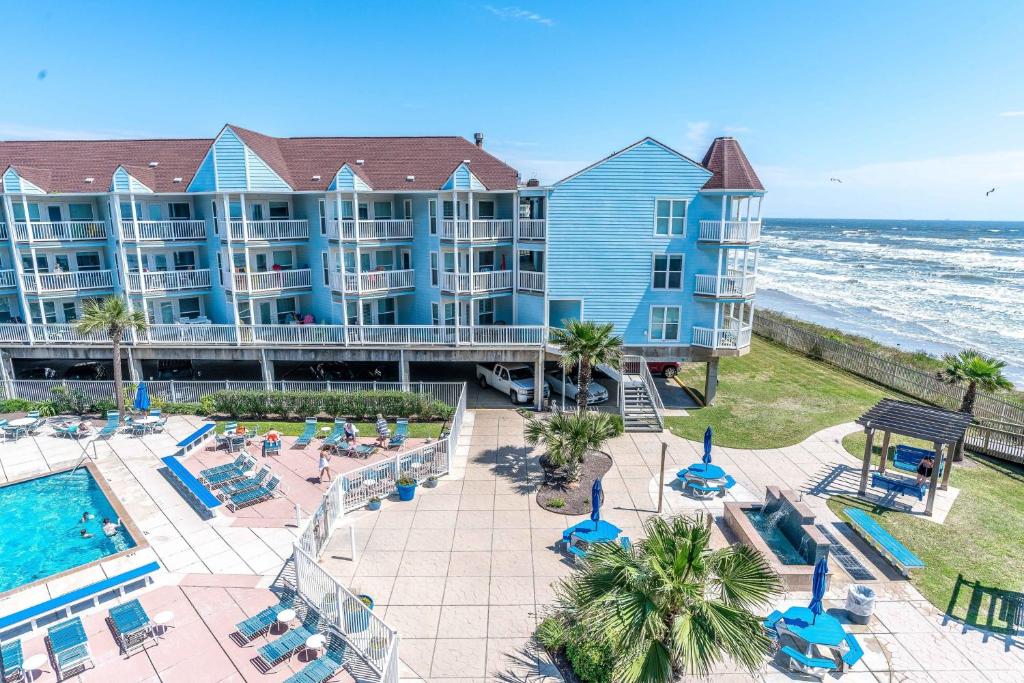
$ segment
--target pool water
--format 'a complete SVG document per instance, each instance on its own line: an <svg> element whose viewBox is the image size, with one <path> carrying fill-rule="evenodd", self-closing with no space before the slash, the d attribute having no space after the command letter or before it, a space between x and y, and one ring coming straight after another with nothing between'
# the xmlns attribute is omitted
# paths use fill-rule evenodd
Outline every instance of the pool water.
<svg viewBox="0 0 1024 683"><path fill-rule="evenodd" d="M743 511L751 522L758 534L762 536L781 562L786 565L803 565L808 563L800 551L781 530L778 525L779 517L773 514L765 515L760 510L749 509Z"/></svg>
<svg viewBox="0 0 1024 683"><path fill-rule="evenodd" d="M134 547L136 542L122 526L114 536L108 537L102 532L102 520L107 517L116 523L118 515L87 468L81 468L73 472L67 471L0 487L0 593L34 582ZM85 511L92 517L83 524L81 520ZM80 531L85 528L92 538L83 538Z"/></svg>

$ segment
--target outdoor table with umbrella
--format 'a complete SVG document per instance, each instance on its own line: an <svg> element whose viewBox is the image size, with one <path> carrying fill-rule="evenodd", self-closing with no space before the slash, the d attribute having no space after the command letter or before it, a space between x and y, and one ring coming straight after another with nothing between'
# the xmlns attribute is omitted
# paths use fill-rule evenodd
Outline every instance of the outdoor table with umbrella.
<svg viewBox="0 0 1024 683"><path fill-rule="evenodd" d="M136 411L145 412L149 410L151 406L151 400L148 392L148 388L145 382L140 382L137 387L133 403L133 407ZM135 424L140 425L144 435L158 420L150 420L148 416L135 421Z"/></svg>
<svg viewBox="0 0 1024 683"><path fill-rule="evenodd" d="M812 598L807 607L794 606L786 610L782 615L782 627L784 631L803 643L805 654L810 654L814 646L826 647L831 651L837 651L847 642L847 634L841 623L834 617L824 611L823 600L826 590L826 582L828 571L827 557L823 557L816 563L812 581Z"/></svg>
<svg viewBox="0 0 1024 683"><path fill-rule="evenodd" d="M590 543L614 542L621 532L620 528L600 518L600 509L603 493L601 479L596 479L592 487L592 511L589 519L578 523L563 532L562 538L567 548L571 550L574 546L585 552Z"/></svg>
<svg viewBox="0 0 1024 683"><path fill-rule="evenodd" d="M704 434L704 452L700 463L692 464L677 472L677 476L683 483L685 487L693 488L695 484L703 488L717 489L723 492L732 485L729 478L724 469L712 463L712 430L709 425Z"/></svg>

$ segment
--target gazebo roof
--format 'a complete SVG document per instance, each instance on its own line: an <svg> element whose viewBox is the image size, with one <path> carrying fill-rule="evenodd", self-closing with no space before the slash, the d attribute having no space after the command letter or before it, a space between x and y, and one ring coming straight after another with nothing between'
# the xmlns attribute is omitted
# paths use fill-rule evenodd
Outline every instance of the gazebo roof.
<svg viewBox="0 0 1024 683"><path fill-rule="evenodd" d="M956 443L963 437L967 428L973 420L970 414L941 409L919 404L915 404L889 399L883 399L856 420L856 423L871 429L889 432L911 437L934 443Z"/></svg>

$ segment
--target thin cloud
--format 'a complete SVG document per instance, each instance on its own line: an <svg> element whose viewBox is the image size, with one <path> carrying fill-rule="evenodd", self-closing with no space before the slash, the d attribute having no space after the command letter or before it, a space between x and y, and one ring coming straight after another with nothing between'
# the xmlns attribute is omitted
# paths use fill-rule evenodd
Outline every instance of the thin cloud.
<svg viewBox="0 0 1024 683"><path fill-rule="evenodd" d="M999 117L1024 117L1024 110L1019 110L1015 111L1007 111L999 113Z"/></svg>
<svg viewBox="0 0 1024 683"><path fill-rule="evenodd" d="M740 134L745 133L752 132L751 128L744 126L724 126L722 131L732 134Z"/></svg>
<svg viewBox="0 0 1024 683"><path fill-rule="evenodd" d="M48 140L52 139L75 140L110 139L117 139L139 137L147 137L147 135L138 131L116 130L97 130L75 129L52 128L0 122L0 138L11 140Z"/></svg>
<svg viewBox="0 0 1024 683"><path fill-rule="evenodd" d="M550 19L530 10L524 9L517 6L496 7L489 5L484 5L485 9L502 20L515 20L532 22L546 26L551 28L555 24L554 20Z"/></svg>

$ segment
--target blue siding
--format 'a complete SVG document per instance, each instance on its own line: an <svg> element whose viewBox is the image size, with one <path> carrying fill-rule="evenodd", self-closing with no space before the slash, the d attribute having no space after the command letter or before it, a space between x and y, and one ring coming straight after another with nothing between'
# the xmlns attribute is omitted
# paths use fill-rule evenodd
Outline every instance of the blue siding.
<svg viewBox="0 0 1024 683"><path fill-rule="evenodd" d="M233 190L238 191L247 190L247 177L245 165L246 155L246 147L233 131L229 128L225 128L213 144L216 180L216 189L221 190Z"/></svg>
<svg viewBox="0 0 1024 683"><path fill-rule="evenodd" d="M455 190L464 191L468 190L479 191L485 191L487 189L471 171L466 164L460 164L455 170L446 182L441 189L450 191Z"/></svg>
<svg viewBox="0 0 1024 683"><path fill-rule="evenodd" d="M122 167L118 167L113 175L112 182L112 190L116 192L127 193L152 193L151 189L136 179Z"/></svg>
<svg viewBox="0 0 1024 683"><path fill-rule="evenodd" d="M514 324L529 325L544 325L544 295L519 294L517 302L517 319Z"/></svg>
<svg viewBox="0 0 1024 683"><path fill-rule="evenodd" d="M14 168L8 168L4 174L3 178L4 192L11 193L35 194L40 195L45 194L45 192L37 186L19 176Z"/></svg>
<svg viewBox="0 0 1024 683"><path fill-rule="evenodd" d="M248 166L248 182L250 191L290 191L290 186L256 154L246 146L245 150Z"/></svg>
<svg viewBox="0 0 1024 683"><path fill-rule="evenodd" d="M210 192L217 190L216 181L216 171L214 163L214 157L212 149L206 155L187 189L188 192Z"/></svg>
<svg viewBox="0 0 1024 683"><path fill-rule="evenodd" d="M710 325L714 307L693 302L693 271L718 255L705 254L697 247L698 215L707 210L706 201L694 199L710 175L709 171L648 139L586 170L552 188L548 210L548 283L550 299L584 299L584 318L612 322L628 344L647 344L650 305L677 305L681 307L681 344L689 343L691 325ZM685 238L655 237L654 232L655 199L661 196L690 200ZM683 290L651 290L652 258L655 253L684 253Z"/></svg>
<svg viewBox="0 0 1024 683"><path fill-rule="evenodd" d="M351 170L351 169L346 163L338 172L328 189L331 191L363 192L372 190L369 186Z"/></svg>

